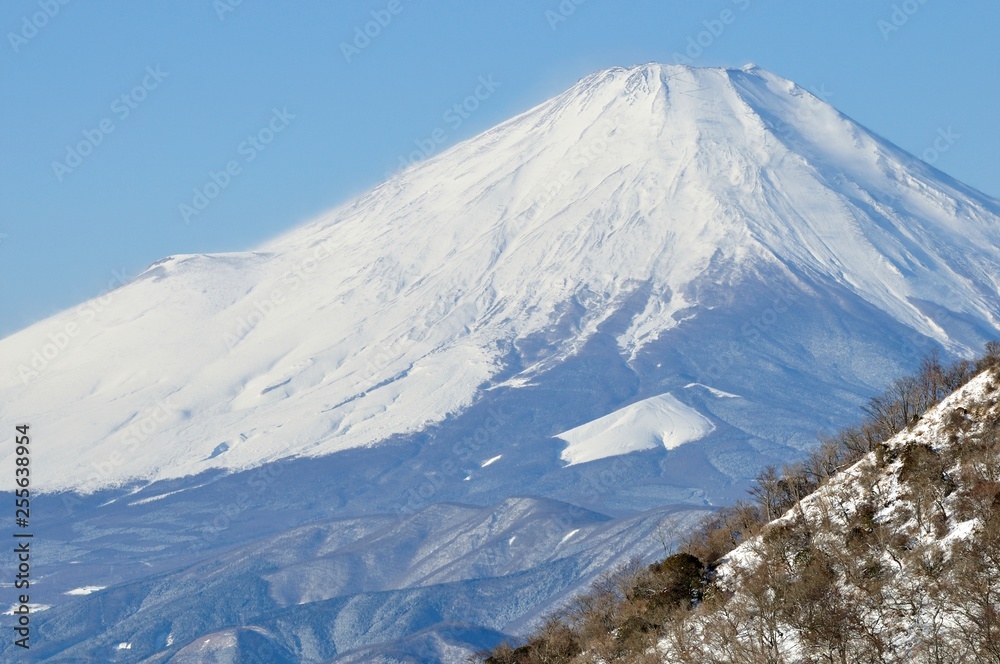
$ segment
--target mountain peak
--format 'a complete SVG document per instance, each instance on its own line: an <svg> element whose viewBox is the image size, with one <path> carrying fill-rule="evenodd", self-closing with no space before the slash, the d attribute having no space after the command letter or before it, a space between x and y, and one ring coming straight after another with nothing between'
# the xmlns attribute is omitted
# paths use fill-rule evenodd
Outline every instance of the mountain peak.
<svg viewBox="0 0 1000 664"><path fill-rule="evenodd" d="M151 441L105 474L91 472L80 455L53 453L51 486L94 488L134 478L174 477L215 467L244 468L291 455L321 455L374 444L454 418L488 390L525 387L609 334L618 361L647 385L627 403L550 425L548 437L648 398L671 404L695 398L681 386L697 381L739 395L753 394L754 385L717 385L723 371L703 357L705 341L728 327L704 327L719 312L756 301L761 311L740 313L752 321L797 297L811 301L808 314L841 321L844 306L880 321L859 323L872 340L904 333L963 354L1000 326L995 287L1000 281L1000 220L996 203L959 185L874 135L797 86L765 71L647 64L592 73L562 94L391 178L371 191L254 252L168 262L115 292L111 305L101 303L67 351L33 362L33 353L78 321L71 310L3 341L0 400L13 411L67 427L62 434L109 457L133 424L151 416L161 427ZM649 355L675 349L699 329L699 358L684 358L686 375L669 374ZM760 339L737 322L733 333L716 339L722 349ZM79 377L100 375L107 356L121 357L122 371L97 384ZM666 418L657 414L648 440L672 440ZM837 343L851 351L836 367L858 365L854 339ZM73 408L50 411L53 389ZM87 412L91 428L80 431L77 412ZM813 343L811 337L790 342L800 349ZM847 384L868 384L852 373Z"/></svg>
<svg viewBox="0 0 1000 664"><path fill-rule="evenodd" d="M638 92L657 94L676 86L679 91L689 90L693 85L712 96L733 88L735 78L741 74L746 81L748 76L775 84L776 89L790 90L796 87L793 83L751 63L738 68L716 67L700 67L689 65L648 62L630 66L616 66L595 72L584 77L559 97L571 97L582 94L587 95L606 87L609 93L630 96Z"/></svg>

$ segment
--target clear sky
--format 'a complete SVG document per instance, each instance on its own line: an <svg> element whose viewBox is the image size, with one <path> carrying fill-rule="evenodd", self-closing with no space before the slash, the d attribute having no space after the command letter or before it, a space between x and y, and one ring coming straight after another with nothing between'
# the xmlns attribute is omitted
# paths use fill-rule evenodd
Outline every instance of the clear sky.
<svg viewBox="0 0 1000 664"><path fill-rule="evenodd" d="M448 147L550 97L588 73L611 66L684 60L703 66L740 66L750 61L827 96L832 104L874 131L987 194L1000 197L1000 115L1000 4L994 0L843 0L832 2L776 0L380 0L370 1L162 0L6 0L0 7L0 129L0 335L5 335L119 284L169 254L246 250L375 185L404 160ZM483 98L472 113L452 109L478 90Z"/></svg>

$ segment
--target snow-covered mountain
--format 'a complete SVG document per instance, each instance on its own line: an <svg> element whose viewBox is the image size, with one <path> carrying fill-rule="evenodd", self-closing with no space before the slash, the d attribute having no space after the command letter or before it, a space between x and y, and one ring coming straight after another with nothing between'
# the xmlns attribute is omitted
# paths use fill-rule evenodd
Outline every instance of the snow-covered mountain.
<svg viewBox="0 0 1000 664"><path fill-rule="evenodd" d="M668 388L679 369L709 385L737 383L705 357L691 367L644 367L663 355L657 342L698 327L707 316L751 295L761 310L733 340L741 348L801 312L873 309L869 327L923 336L958 352L967 349L998 323L997 203L977 195L867 132L794 84L762 71L650 66L595 73L558 97L382 184L371 192L249 254L171 256L93 306L63 313L3 341L0 391L7 414L43 424L56 444L38 453L38 481L43 487L93 489L126 481L177 477L217 467L237 470L292 455L322 455L426 429L468 409L484 390L518 389L575 356L604 329L626 371ZM70 343L36 371L31 359L62 336ZM92 465L125 447L122 462L95 476ZM833 354L805 337L800 356Z"/></svg>
<svg viewBox="0 0 1000 664"><path fill-rule="evenodd" d="M76 587L145 582L179 568L313 522L388 516L403 522L445 503L503 513L514 495L555 501L574 518L551 517L560 539L583 513L617 521L729 501L763 465L795 456L820 430L852 418L856 406L931 348L967 355L1000 329L1000 203L949 178L870 132L793 83L757 68L715 69L648 65L597 72L564 93L403 173L324 216L249 253L170 256L110 294L0 340L0 417L34 427L33 481L57 506L41 520L62 545L47 580L52 628L74 652L103 653L118 636L106 623L93 635L60 627L115 588L70 600L59 594ZM427 609L470 578L510 594L527 577L558 594L587 581L595 572L587 564L529 557L531 567L512 572L495 555L424 578L412 571L419 547L440 548L448 538L472 538L471 550L492 551L493 542L451 518L402 558L400 576L299 598L319 614L355 620L371 594L423 587L405 634L368 634L361 640L317 635L310 657L330 658L351 648L403 638L454 619L448 608ZM114 652L127 659L171 653L233 622L213 623L209 615L165 631L181 615L179 605L134 602L134 648ZM472 621L478 638L524 626L547 600L540 593ZM283 594L270 571L249 571L263 598L238 619L249 626ZM273 625L261 628L297 658L303 646ZM611 562L595 539L581 559ZM380 550L359 529L357 550L373 556ZM224 636L232 644L265 637L252 631ZM651 542L636 538L634 551L650 553Z"/></svg>

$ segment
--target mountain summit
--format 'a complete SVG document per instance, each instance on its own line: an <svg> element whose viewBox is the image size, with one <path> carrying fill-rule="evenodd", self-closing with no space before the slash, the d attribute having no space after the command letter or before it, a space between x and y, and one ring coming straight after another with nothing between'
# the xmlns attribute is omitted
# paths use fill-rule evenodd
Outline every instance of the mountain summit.
<svg viewBox="0 0 1000 664"><path fill-rule="evenodd" d="M798 86L758 68L714 69L647 65L598 71L562 94L390 179L369 192L251 252L166 257L121 288L0 341L0 414L33 427L32 487L42 491L33 526L47 543L46 580L31 599L52 607L37 620L49 655L111 662L125 643L132 658L167 658L208 648L270 647L288 661L327 661L353 650L358 662L423 647L427 660L494 644L503 634L516 634L606 568L634 556L651 558L709 507L739 498L759 468L797 458L823 432L855 418L858 407L934 349L948 356L969 355L1000 329L1000 205L882 140Z"/></svg>

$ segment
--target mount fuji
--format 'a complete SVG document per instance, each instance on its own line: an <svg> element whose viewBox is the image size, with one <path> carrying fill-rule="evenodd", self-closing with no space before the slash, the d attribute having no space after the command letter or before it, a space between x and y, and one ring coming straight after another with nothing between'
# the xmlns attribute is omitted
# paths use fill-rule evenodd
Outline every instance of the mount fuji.
<svg viewBox="0 0 1000 664"><path fill-rule="evenodd" d="M37 585L41 655L107 661L250 661L260 651L266 661L448 661L517 633L617 562L659 555L705 511L738 498L760 467L795 459L819 434L855 419L858 406L933 349L951 356L972 354L1000 331L1000 205L880 138L794 83L756 67L707 69L649 64L594 73L556 97L388 180L365 194L251 252L166 257L117 290L0 340L0 419L32 426L32 486L38 490L36 540L48 542Z"/></svg>

